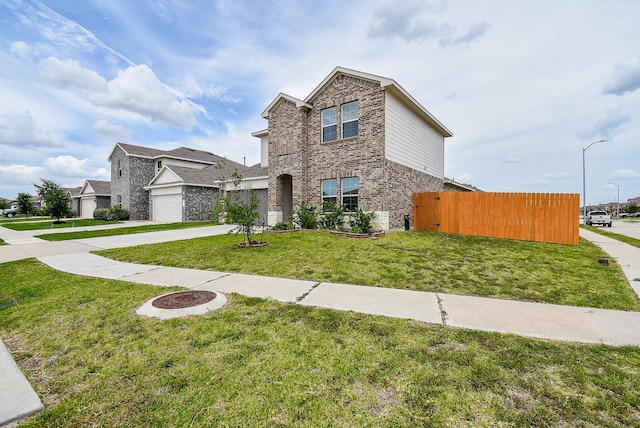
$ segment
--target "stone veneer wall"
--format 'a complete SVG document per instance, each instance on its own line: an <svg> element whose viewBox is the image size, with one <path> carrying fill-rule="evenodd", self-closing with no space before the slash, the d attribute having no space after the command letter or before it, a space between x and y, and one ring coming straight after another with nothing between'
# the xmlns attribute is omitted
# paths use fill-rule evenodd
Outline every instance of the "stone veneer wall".
<svg viewBox="0 0 640 428"><path fill-rule="evenodd" d="M196 221L209 220L210 215L215 205L215 195L220 191L215 188L184 186L183 192L184 207L183 210L183 221Z"/></svg>
<svg viewBox="0 0 640 428"><path fill-rule="evenodd" d="M384 168L385 163L384 150L384 91L377 82L372 82L340 74L311 100L313 108L309 113L309 162L308 167L306 199L311 205L321 206L321 181L325 179L336 179L338 183L338 192L341 192L341 178L359 177L359 207L365 210L384 211L387 201ZM352 101L358 101L359 109L358 136L346 139L341 138L341 106ZM321 119L322 110L331 107L337 107L338 139L330 142L322 142Z"/></svg>
<svg viewBox="0 0 640 428"><path fill-rule="evenodd" d="M396 229L404 227L404 215L408 215L413 218L413 192L433 192L442 191L444 180L391 161L387 161L385 174L387 183L388 201L387 209L389 213L389 229Z"/></svg>
<svg viewBox="0 0 640 428"><path fill-rule="evenodd" d="M96 199L96 209L109 208L111 205L111 198L106 196L97 196Z"/></svg>
<svg viewBox="0 0 640 428"><path fill-rule="evenodd" d="M269 155L268 212L282 212L282 186L278 179L282 174L292 175L292 190L294 204L304 198L304 181L306 166L306 137L305 133L306 125L306 112L297 108L295 104L286 100L282 100L269 113L269 128L268 151Z"/></svg>
<svg viewBox="0 0 640 428"><path fill-rule="evenodd" d="M111 199L115 205L117 202L117 195L120 195L122 199L122 208L128 210L130 215L130 220L148 220L150 211L149 206L150 203L149 192L142 188L149 184L154 175L154 161L151 159L147 159L135 157L127 157L123 150L118 147L114 152L111 158ZM118 160L122 160L122 176L118 176Z"/></svg>

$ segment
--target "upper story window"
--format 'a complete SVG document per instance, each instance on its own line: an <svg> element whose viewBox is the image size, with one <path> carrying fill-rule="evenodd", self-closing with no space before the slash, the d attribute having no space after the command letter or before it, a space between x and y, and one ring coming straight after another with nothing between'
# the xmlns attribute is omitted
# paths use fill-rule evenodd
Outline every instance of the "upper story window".
<svg viewBox="0 0 640 428"><path fill-rule="evenodd" d="M322 190L322 200L323 210L325 210L328 204L337 204L337 179L330 179L328 180L322 180L321 184Z"/></svg>
<svg viewBox="0 0 640 428"><path fill-rule="evenodd" d="M121 177L122 175L122 161L120 160L118 160L117 165L118 172L118 176Z"/></svg>
<svg viewBox="0 0 640 428"><path fill-rule="evenodd" d="M358 135L358 116L359 118L358 108L359 106L358 101L356 101L349 103L342 106L341 116L342 122L342 138L347 138L354 137Z"/></svg>
<svg viewBox="0 0 640 428"><path fill-rule="evenodd" d="M357 177L351 177L342 179L341 187L342 193L342 203L345 207L345 211L355 211L358 207L359 180Z"/></svg>
<svg viewBox="0 0 640 428"><path fill-rule="evenodd" d="M156 171L159 171L162 167L162 162L163 161L159 160L157 162L157 167Z"/></svg>
<svg viewBox="0 0 640 428"><path fill-rule="evenodd" d="M337 139L337 111L336 107L332 107L324 110L322 110L322 142L332 141Z"/></svg>

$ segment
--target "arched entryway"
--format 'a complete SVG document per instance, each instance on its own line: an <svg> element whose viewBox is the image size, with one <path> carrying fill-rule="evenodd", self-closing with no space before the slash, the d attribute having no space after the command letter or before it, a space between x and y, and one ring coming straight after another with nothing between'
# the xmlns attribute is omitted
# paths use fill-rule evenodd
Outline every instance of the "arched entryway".
<svg viewBox="0 0 640 428"><path fill-rule="evenodd" d="M293 195L292 176L287 174L283 174L277 178L278 182L278 188L281 192L280 196L280 200L282 209L282 220L287 222L292 214L293 208Z"/></svg>

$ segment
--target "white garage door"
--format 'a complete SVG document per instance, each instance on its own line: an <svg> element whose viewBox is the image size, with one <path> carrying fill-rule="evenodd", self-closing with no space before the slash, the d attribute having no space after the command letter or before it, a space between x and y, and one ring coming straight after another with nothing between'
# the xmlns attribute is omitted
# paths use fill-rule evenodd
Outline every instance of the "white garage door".
<svg viewBox="0 0 640 428"><path fill-rule="evenodd" d="M157 195L153 197L154 204L153 207L153 218L155 221L170 222L182 222L182 194L171 194L169 195Z"/></svg>
<svg viewBox="0 0 640 428"><path fill-rule="evenodd" d="M80 217L83 218L93 218L93 214L95 209L96 209L96 203L95 199L81 199L80 213Z"/></svg>

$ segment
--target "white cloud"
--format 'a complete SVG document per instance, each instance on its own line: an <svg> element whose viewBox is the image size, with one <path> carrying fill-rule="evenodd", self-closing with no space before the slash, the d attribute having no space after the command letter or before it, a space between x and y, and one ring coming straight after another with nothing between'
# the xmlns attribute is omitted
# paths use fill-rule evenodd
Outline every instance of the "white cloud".
<svg viewBox="0 0 640 428"><path fill-rule="evenodd" d="M607 139L611 139L615 136L624 131L623 125L631 120L631 116L625 113L619 108L610 108L599 118L592 121L591 127L580 130L577 134L578 138L585 140L596 138L604 137Z"/></svg>
<svg viewBox="0 0 640 428"><path fill-rule="evenodd" d="M130 140L131 136L131 132L120 125L111 124L106 120L102 119L95 122L92 126L92 130L98 135L102 138L111 141L119 141L124 142Z"/></svg>
<svg viewBox="0 0 640 428"><path fill-rule="evenodd" d="M43 79L57 87L62 88L68 88L77 87L81 92L81 97L83 98L92 93L107 92L108 89L106 80L96 72L81 66L79 62L71 60L62 61L53 57L49 57L39 62L40 74Z"/></svg>
<svg viewBox="0 0 640 428"><path fill-rule="evenodd" d="M454 180L459 183L468 184L473 184L474 178L471 174L465 173L463 173L453 179Z"/></svg>
<svg viewBox="0 0 640 428"><path fill-rule="evenodd" d="M512 157L508 157L504 159L503 158L502 163L509 164L515 164L520 163L520 160L518 158Z"/></svg>
<svg viewBox="0 0 640 428"><path fill-rule="evenodd" d="M10 48L10 52L21 58L26 58L30 55L32 51L30 47L26 42L22 41L16 41L11 44Z"/></svg>
<svg viewBox="0 0 640 428"><path fill-rule="evenodd" d="M56 147L61 145L60 138L39 128L29 112L23 110L21 111L15 111L3 114L0 114L0 145L4 145L33 148L40 147Z"/></svg>
<svg viewBox="0 0 640 428"><path fill-rule="evenodd" d="M627 93L632 93L640 88L640 57L636 57L626 63L622 63L614 65L614 71L612 79L604 86L603 91L606 94L623 95Z"/></svg>
<svg viewBox="0 0 640 428"><path fill-rule="evenodd" d="M60 156L47 158L43 163L44 171L49 175L68 177L91 178L108 178L110 174L105 168L94 168L89 159L78 159L72 156L66 155L62 155Z"/></svg>
<svg viewBox="0 0 640 428"><path fill-rule="evenodd" d="M617 169L612 173L612 177L616 179L629 179L640 178L640 173L630 169Z"/></svg>
<svg viewBox="0 0 640 428"><path fill-rule="evenodd" d="M152 121L159 121L179 128L190 129L197 123L196 115L205 111L202 107L184 98L162 83L148 66L144 65L132 66L120 71L117 77L107 82L105 78L94 71L81 66L77 61L61 61L56 58L50 57L40 62L40 73L43 79L57 87L64 88L76 88L80 98L98 107L105 107L116 110L123 110L135 113Z"/></svg>
<svg viewBox="0 0 640 428"><path fill-rule="evenodd" d="M478 40L485 35L491 25L485 22L472 24L465 34L459 35L457 29L452 25L446 22L440 23L433 20L433 14L441 12L444 8L444 2L428 2L413 0L407 0L400 2L393 1L379 3L373 11L368 33L371 38L391 38L398 37L407 41L436 39L441 46L469 44Z"/></svg>

